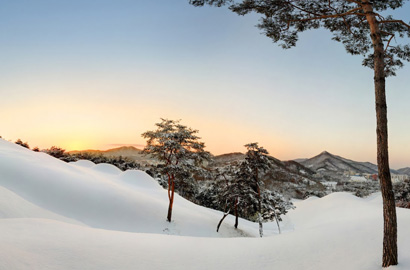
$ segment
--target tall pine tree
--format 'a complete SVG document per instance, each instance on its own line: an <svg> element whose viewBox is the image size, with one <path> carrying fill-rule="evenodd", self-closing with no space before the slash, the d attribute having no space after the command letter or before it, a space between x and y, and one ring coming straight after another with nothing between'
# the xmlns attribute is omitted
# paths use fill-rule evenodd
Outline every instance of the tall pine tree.
<svg viewBox="0 0 410 270"><path fill-rule="evenodd" d="M189 0L191 4L195 6L212 5L220 7L224 5L229 5L229 9L240 15L255 13L262 15L260 22L258 26L265 34L275 42L279 42L283 48L290 48L296 45L299 33L311 29L324 28L333 33L333 40L343 43L348 53L355 55L360 55L364 56L363 65L374 69L374 82L376 115L377 155L378 170L383 200L384 230L382 266L398 265L397 236L397 223L395 202L390 173L388 151L387 104L386 106L385 83L386 76L394 75L397 68L403 66L402 60L410 61L410 46L406 44L393 43L395 38L410 37L410 23L405 22L390 15L384 15L387 10L401 8L407 0L284 0Z"/></svg>

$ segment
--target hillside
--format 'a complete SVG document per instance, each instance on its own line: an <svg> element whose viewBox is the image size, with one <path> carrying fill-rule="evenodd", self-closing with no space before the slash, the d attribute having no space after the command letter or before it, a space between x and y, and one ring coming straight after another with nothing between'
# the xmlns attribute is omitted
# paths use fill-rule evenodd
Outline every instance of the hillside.
<svg viewBox="0 0 410 270"><path fill-rule="evenodd" d="M410 177L410 167L406 167L404 168L399 169L396 171L400 174L409 175Z"/></svg>
<svg viewBox="0 0 410 270"><path fill-rule="evenodd" d="M125 157L137 162L142 165L152 164L156 164L156 161L151 158L150 157L143 154L141 149L139 149L133 146L124 146L120 147L106 150L91 150L71 151L67 152L70 154L87 153L95 155L101 155L107 157L118 157L120 156Z"/></svg>
<svg viewBox="0 0 410 270"><path fill-rule="evenodd" d="M264 180L265 186L269 189L277 191L289 198L298 198L300 199L313 194L323 196L325 193L326 188L316 179L313 176L315 172L299 163L292 161L281 161L275 157L269 156L271 163L273 166L261 176ZM245 154L236 152L236 153L225 154L214 157L213 163L209 164L209 167L222 169L228 166L232 166L237 167L245 158Z"/></svg>
<svg viewBox="0 0 410 270"><path fill-rule="evenodd" d="M347 159L330 153L326 151L324 151L318 155L308 159L299 159L300 163L310 169L325 177L338 180L343 179L344 176L358 174L377 174L377 165L373 164L369 162L359 162Z"/></svg>
<svg viewBox="0 0 410 270"><path fill-rule="evenodd" d="M335 193L320 199L312 197L307 200L294 202L297 208L289 212L281 223L282 234L278 234L275 222L265 223L265 238L258 238L258 224L240 219L238 231L233 228L233 219L230 215L222 226L220 233L215 232L216 224L222 216L221 212L197 206L176 195L173 223L166 222L167 194L152 178L140 171L130 171L122 172L112 166L84 161L68 164L42 153L37 153L0 139L0 239L0 269L26 270L31 269L54 269L63 270L80 269L95 270L116 269L120 270L143 269L215 269L238 270L252 269L315 270L368 270L381 269L382 233L383 224L381 195L376 194L366 199L361 199L346 193ZM399 265L388 269L401 270L410 269L410 210L398 208L399 250Z"/></svg>

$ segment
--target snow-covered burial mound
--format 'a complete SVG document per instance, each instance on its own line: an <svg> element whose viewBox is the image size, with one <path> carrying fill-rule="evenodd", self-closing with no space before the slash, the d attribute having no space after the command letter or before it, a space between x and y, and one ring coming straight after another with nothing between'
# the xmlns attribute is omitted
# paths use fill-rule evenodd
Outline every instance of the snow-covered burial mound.
<svg viewBox="0 0 410 270"><path fill-rule="evenodd" d="M275 223L265 224L265 238L258 238L258 225L241 219L240 230L234 230L232 216L225 222L217 234L215 230L222 213L195 205L178 196L175 200L172 224L165 221L168 204L167 192L160 187L156 181L142 171L131 170L123 172L108 164L96 165L86 160L68 164L42 153L37 153L0 139L0 269L100 269L276 269L313 270L348 269L366 270L381 269L382 237L382 203L379 193L365 200L346 193L335 193L321 199L313 198L295 203L296 209L289 212L281 224L283 233L278 235ZM410 269L410 210L398 209L399 237L399 266L390 268L397 270Z"/></svg>

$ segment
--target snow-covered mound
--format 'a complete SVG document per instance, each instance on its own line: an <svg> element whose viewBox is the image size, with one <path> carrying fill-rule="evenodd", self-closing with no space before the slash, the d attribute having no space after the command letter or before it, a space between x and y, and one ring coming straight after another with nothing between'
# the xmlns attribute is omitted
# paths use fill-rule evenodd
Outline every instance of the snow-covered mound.
<svg viewBox="0 0 410 270"><path fill-rule="evenodd" d="M167 192L153 179L144 172L138 171L129 171L123 172L110 164L100 164L89 166L90 162L82 161L68 164L43 153L38 153L0 139L0 185L17 196L23 201L27 201L43 209L87 225L91 227L130 232L159 233L195 236L240 236L244 233L234 230L228 223L224 225L220 234L216 233L216 221L222 215L218 212L195 205L176 195L173 216L175 223L169 224L166 220L168 205ZM39 215L30 217L43 217Z"/></svg>
<svg viewBox="0 0 410 270"><path fill-rule="evenodd" d="M222 213L195 205L178 196L175 201L173 223L165 222L168 203L167 194L151 177L140 171L119 172L110 166L96 165L83 161L67 164L42 153L36 153L0 139L0 269L56 269L60 270L77 269L98 270L109 269L236 269L327 270L368 270L381 269L382 239L382 203L380 194L375 194L368 198L361 199L347 193L335 193L320 199L316 198L294 202L297 208L288 213L281 224L283 233L279 235L275 223L264 224L266 238L258 238L258 225L241 219L239 225L240 230L233 229L233 219L229 216L218 234L214 231ZM410 270L410 210L398 208L399 250L399 265L388 269L399 270ZM254 236L227 238L231 236Z"/></svg>

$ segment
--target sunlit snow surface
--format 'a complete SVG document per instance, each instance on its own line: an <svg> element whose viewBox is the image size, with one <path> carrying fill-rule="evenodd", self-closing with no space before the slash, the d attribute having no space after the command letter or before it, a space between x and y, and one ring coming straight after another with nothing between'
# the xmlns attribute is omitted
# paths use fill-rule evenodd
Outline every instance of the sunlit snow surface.
<svg viewBox="0 0 410 270"><path fill-rule="evenodd" d="M239 230L234 230L232 217L225 221L218 234L215 230L222 213L195 205L176 195L172 224L165 221L168 204L167 193L149 176L143 172L134 170L123 172L108 164L96 165L88 161L65 163L42 153L37 153L0 139L0 269L91 269L275 269L316 270L349 269L366 270L381 269L382 237L382 205L380 193L364 199L345 193L335 193L320 199L316 198L294 202L297 208L289 212L281 224L283 233L279 235L275 223L264 224L266 238L258 238L258 225L244 220L239 221ZM389 269L401 270L410 269L410 210L398 208L399 236L399 265Z"/></svg>

